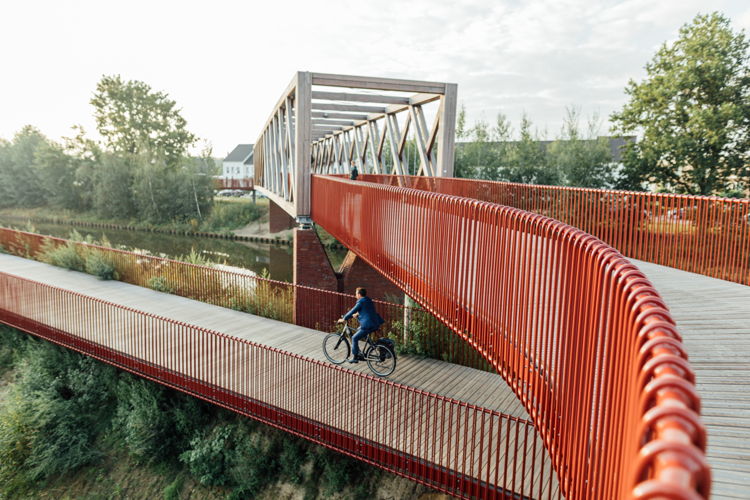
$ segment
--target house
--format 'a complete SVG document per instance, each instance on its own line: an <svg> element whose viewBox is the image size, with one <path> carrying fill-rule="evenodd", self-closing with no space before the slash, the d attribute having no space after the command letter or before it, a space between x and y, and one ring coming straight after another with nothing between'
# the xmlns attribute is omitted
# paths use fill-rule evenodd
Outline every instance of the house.
<svg viewBox="0 0 750 500"><path fill-rule="evenodd" d="M253 150L253 144L239 144L222 160L222 173L220 178L229 179L235 179L250 178L254 177Z"/></svg>

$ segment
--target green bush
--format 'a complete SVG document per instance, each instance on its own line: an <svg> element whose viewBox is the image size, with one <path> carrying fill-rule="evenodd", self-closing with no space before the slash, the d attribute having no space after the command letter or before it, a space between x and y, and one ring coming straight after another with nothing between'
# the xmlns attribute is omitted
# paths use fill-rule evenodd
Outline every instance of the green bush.
<svg viewBox="0 0 750 500"><path fill-rule="evenodd" d="M152 289L159 292L168 293L172 294L177 290L166 277L160 276L155 276L148 279L147 286Z"/></svg>
<svg viewBox="0 0 750 500"><path fill-rule="evenodd" d="M302 469L307 459L302 443L296 438L292 436L288 436L283 442L281 448L281 452L279 456L279 463L281 470L283 476L293 483L299 484L303 481L304 477Z"/></svg>
<svg viewBox="0 0 750 500"><path fill-rule="evenodd" d="M101 452L96 443L96 438L108 426L113 404L112 392L116 370L95 360L45 342L39 342L29 346L22 362L17 364L18 380L14 388L18 396L9 404L4 406L0 418L0 453L3 463L12 463L12 472L4 465L2 484L12 474L11 483L18 487L20 481L43 481L51 476L68 473L101 457Z"/></svg>
<svg viewBox="0 0 750 500"><path fill-rule="evenodd" d="M164 500L179 500L181 491L183 487L184 478L180 475L171 483L165 488L164 493Z"/></svg>
<svg viewBox="0 0 750 500"><path fill-rule="evenodd" d="M113 420L113 431L129 452L138 462L151 464L174 462L179 454L188 447L189 442L207 422L206 404L193 398L143 379L128 375L122 377L117 386L117 406Z"/></svg>
<svg viewBox="0 0 750 500"><path fill-rule="evenodd" d="M214 232L229 231L243 226L260 218L266 209L247 201L231 201L215 200L210 214L204 222L203 226L205 230Z"/></svg>
<svg viewBox="0 0 750 500"><path fill-rule="evenodd" d="M280 470L278 458L280 451L280 440L278 431L266 432L268 431L259 432L245 425L239 425L235 434L234 451L229 472L230 477L234 486L233 497L238 499L255 497L269 485L278 480Z"/></svg>
<svg viewBox="0 0 750 500"><path fill-rule="evenodd" d="M214 265L212 261L200 253L196 251L193 246L189 254L177 256L175 260L184 262L189 263L195 265L206 266L210 267Z"/></svg>
<svg viewBox="0 0 750 500"><path fill-rule="evenodd" d="M118 275L115 266L110 257L98 250L93 249L88 251L85 262L85 268L86 272L103 280L118 280Z"/></svg>
<svg viewBox="0 0 750 500"><path fill-rule="evenodd" d="M36 341L32 336L4 325L0 324L0 376L9 370L13 368L16 363L22 358L26 348Z"/></svg>
<svg viewBox="0 0 750 500"><path fill-rule="evenodd" d="M228 473L232 458L233 432L233 426L226 424L218 424L205 435L198 436L191 440L189 449L180 455L180 460L187 465L190 471L201 484L212 486L222 486L227 484L230 480Z"/></svg>
<svg viewBox="0 0 750 500"><path fill-rule="evenodd" d="M40 260L47 263L58 267L62 267L71 270L84 272L85 268L85 261L78 252L76 243L71 241L63 245L56 246L53 242L48 241L43 244Z"/></svg>

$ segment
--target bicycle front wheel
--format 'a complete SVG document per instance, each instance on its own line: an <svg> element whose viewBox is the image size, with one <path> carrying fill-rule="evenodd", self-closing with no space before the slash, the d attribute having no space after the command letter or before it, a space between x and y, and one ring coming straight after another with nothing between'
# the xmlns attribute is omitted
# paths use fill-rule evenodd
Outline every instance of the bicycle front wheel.
<svg viewBox="0 0 750 500"><path fill-rule="evenodd" d="M332 363L338 365L343 363L349 358L350 352L350 345L348 339L343 335L336 333L331 333L324 338L323 345L323 352L327 359Z"/></svg>
<svg viewBox="0 0 750 500"><path fill-rule="evenodd" d="M375 375L382 377L388 376L394 372L396 367L396 358L392 350L384 345L379 344L367 350L366 359L368 366Z"/></svg>

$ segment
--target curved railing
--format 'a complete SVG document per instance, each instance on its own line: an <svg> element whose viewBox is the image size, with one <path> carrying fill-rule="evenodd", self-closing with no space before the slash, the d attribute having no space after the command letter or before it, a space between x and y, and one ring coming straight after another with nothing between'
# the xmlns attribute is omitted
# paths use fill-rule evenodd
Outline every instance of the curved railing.
<svg viewBox="0 0 750 500"><path fill-rule="evenodd" d="M480 352L505 379L528 410L551 455L566 498L708 498L711 474L705 459L705 430L699 419L700 401L679 333L663 301L644 275L611 246L580 230L550 218L501 205L451 195L326 176L312 176L312 219L386 276Z"/></svg>
<svg viewBox="0 0 750 500"><path fill-rule="evenodd" d="M713 197L621 191L534 185L466 179L373 175L362 175L361 180L477 199L517 208L559 220L593 235L617 249L625 256L704 275L750 285L750 199L733 199Z"/></svg>
<svg viewBox="0 0 750 500"><path fill-rule="evenodd" d="M247 416L439 490L465 498L550 498L553 476L541 442L530 421L418 389L205 328L148 313L83 294L0 271L0 323L4 323L151 380Z"/></svg>

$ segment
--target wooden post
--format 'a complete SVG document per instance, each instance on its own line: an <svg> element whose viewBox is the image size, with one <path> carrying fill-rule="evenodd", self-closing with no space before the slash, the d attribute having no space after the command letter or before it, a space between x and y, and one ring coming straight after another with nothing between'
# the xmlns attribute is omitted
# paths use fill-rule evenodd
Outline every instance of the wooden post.
<svg viewBox="0 0 750 500"><path fill-rule="evenodd" d="M294 166L296 170L294 192L294 199L295 215L297 219L304 218L309 218L310 213L311 157L311 114L312 80L310 72L297 72L295 111L295 149Z"/></svg>
<svg viewBox="0 0 750 500"><path fill-rule="evenodd" d="M443 97L443 104L439 127L438 150L437 167L435 173L436 176L447 177L453 177L454 167L454 150L457 97L457 84L446 83L445 88L445 93Z"/></svg>

